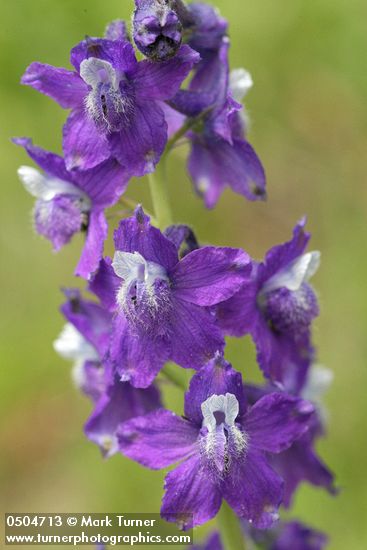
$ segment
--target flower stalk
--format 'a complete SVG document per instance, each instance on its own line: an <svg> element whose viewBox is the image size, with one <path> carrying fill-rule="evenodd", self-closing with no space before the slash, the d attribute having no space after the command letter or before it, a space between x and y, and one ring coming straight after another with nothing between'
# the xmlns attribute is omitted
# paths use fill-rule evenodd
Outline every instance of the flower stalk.
<svg viewBox="0 0 367 550"><path fill-rule="evenodd" d="M247 550L247 547L239 519L226 502L223 500L220 511L219 512L217 518L218 525L223 543L223 547L227 550Z"/></svg>

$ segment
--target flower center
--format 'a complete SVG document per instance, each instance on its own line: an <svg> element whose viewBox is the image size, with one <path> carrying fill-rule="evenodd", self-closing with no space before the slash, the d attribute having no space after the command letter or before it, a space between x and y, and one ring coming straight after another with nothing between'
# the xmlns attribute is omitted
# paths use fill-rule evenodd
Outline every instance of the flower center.
<svg viewBox="0 0 367 550"><path fill-rule="evenodd" d="M131 325L137 329L155 336L162 336L166 335L170 325L169 321L172 309L170 282L164 267L154 262L148 261L140 254L136 252L132 253L117 251L112 264L115 272L123 281L117 295L117 301Z"/></svg>
<svg viewBox="0 0 367 550"><path fill-rule="evenodd" d="M214 394L201 404L201 408L203 416L202 431L202 435L200 443L202 454L211 468L218 475L223 476L227 474L233 459L237 459L246 451L248 444L248 439L246 435L235 421L239 413L239 404L237 399L234 394L227 393L224 395L218 395Z"/></svg>
<svg viewBox="0 0 367 550"><path fill-rule="evenodd" d="M126 117L127 112L131 110L132 106L131 100L127 94L122 94L121 86L124 79L123 74L118 73L109 62L96 58L91 57L82 61L80 68L80 75L83 79L91 88L90 92L85 99L85 106L88 113L95 123L102 131L109 132L119 131Z"/></svg>
<svg viewBox="0 0 367 550"><path fill-rule="evenodd" d="M286 288L277 289L269 293L266 298L265 316L273 328L278 332L291 334L295 336L304 334L308 329L312 321L319 313L317 298L313 290L310 285L304 283L297 291L291 291Z"/></svg>
<svg viewBox="0 0 367 550"><path fill-rule="evenodd" d="M307 331L313 319L318 315L319 311L316 294L308 283L308 281L316 271L319 265L320 260L320 256L319 252L309 252L297 258L287 266L273 275L264 285L258 296L258 305L262 310L266 319L274 331L295 336L300 336Z"/></svg>

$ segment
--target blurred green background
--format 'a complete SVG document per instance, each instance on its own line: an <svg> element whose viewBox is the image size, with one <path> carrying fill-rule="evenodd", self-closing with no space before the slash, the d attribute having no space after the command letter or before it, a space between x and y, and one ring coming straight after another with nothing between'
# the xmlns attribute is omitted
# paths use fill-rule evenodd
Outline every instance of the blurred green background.
<svg viewBox="0 0 367 550"><path fill-rule="evenodd" d="M337 499L309 486L303 486L296 498L294 515L331 534L330 549L366 550L367 546L367 510L366 355L367 280L366 235L367 194L366 167L367 134L366 5L363 0L260 0L253 2L216 0L223 16L229 19L232 42L231 67L245 67L252 73L255 85L246 102L252 121L250 137L267 169L269 201L264 204L253 204L227 191L214 211L207 211L193 192L185 171L185 149L175 151L169 164L170 190L175 220L193 224L202 242L243 247L259 259L270 246L289 238L295 221L306 212L313 235L312 248L322 250L323 264L314 281L319 292L322 314L316 324L315 334L321 363L333 369L336 379L325 400L330 412L329 437L320 443L319 450L335 472L342 491ZM51 254L50 244L34 235L31 219L32 200L17 181L16 170L20 164L31 164L23 151L10 143L10 136L32 136L36 144L60 152L61 127L66 115L53 101L18 84L22 72L32 60L68 67L68 50L87 34L100 36L108 20L130 17L133 0L2 0L0 40L1 78L1 243L1 390L0 401L1 487L2 510L16 512L81 511L100 512L159 511L164 473L148 471L120 456L103 462L97 448L83 437L82 426L90 411L90 405L71 385L69 365L54 354L51 344L64 323L57 310L62 298L59 287L76 284L72 274L82 244L78 238L58 255ZM248 380L256 375L253 346L247 339L229 342L228 356ZM127 194L151 207L145 180L133 181ZM180 412L183 397L170 391L169 400Z"/></svg>

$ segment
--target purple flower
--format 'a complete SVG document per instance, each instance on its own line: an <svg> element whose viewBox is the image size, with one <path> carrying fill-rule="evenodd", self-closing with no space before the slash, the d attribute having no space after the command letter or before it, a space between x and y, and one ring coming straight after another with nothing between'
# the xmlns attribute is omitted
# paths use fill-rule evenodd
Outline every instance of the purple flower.
<svg viewBox="0 0 367 550"><path fill-rule="evenodd" d="M242 106L237 100L241 99L250 86L249 74L237 70L232 76L233 92L230 87L228 60L229 41L224 37L219 51L200 63L187 91L182 89L169 104L173 108L189 117L198 117L198 122L194 125L188 135L191 143L191 150L188 162L188 169L196 190L204 198L207 208L214 207L226 186L230 186L234 192L244 195L249 200L265 199L265 174L261 163L254 150L245 138L245 127L243 123ZM174 114L165 112L171 128L175 128Z"/></svg>
<svg viewBox="0 0 367 550"><path fill-rule="evenodd" d="M186 8L181 0L135 0L135 9L133 17L133 35L136 46L145 56L156 61L163 61L169 59L177 53L182 41L182 24L181 19L188 15Z"/></svg>
<svg viewBox="0 0 367 550"><path fill-rule="evenodd" d="M59 336L54 343L54 348L61 357L74 362L72 374L75 385L96 403L106 390L108 379L108 375L102 361L108 347L110 336L112 318L111 314L97 303L83 299L78 289L69 289L64 291L67 299L66 303L60 309L67 322Z"/></svg>
<svg viewBox="0 0 367 550"><path fill-rule="evenodd" d="M161 511L163 517L172 521L169 514L174 514L178 522L185 528L204 523L217 515L223 497L240 517L247 519L257 528L269 528L277 518L277 510L282 498L282 480L269 465L266 453L278 453L286 449L307 430L314 410L311 404L299 398L276 392L266 396L247 409L241 376L218 355L192 378L189 390L185 396L185 414L183 418L163 409L122 424L117 432L121 452L145 466L154 469L162 469L180 460L180 465L168 474L165 481L165 494ZM188 518L188 514L193 514L193 520Z"/></svg>
<svg viewBox="0 0 367 550"><path fill-rule="evenodd" d="M115 235L115 254L112 264L110 260L103 261L99 270L91 283L90 288L109 309L116 312L109 354L109 360L123 380L130 380L135 387L147 387L167 360L171 360L185 368L199 368L224 347L224 341L210 307L230 297L242 286L251 269L250 257L240 249L205 247L192 251L179 261L177 246L150 223L148 218L139 206L133 217L122 221Z"/></svg>
<svg viewBox="0 0 367 550"><path fill-rule="evenodd" d="M67 169L89 169L112 157L116 159L130 172L137 176L153 171L164 149L167 138L167 126L158 100L166 100L172 98L200 56L188 46L182 46L176 56L170 60L157 64L146 60L137 62L133 47L128 41L88 38L72 49L71 59L75 72L39 63L31 63L22 78L22 82L53 98L63 107L72 111L64 127L63 145Z"/></svg>
<svg viewBox="0 0 367 550"><path fill-rule="evenodd" d="M306 481L311 484L325 489L334 496L338 491L334 484L334 475L315 451L316 440L325 434L326 413L322 403L322 397L332 380L332 371L313 364L308 373L300 392L301 396L314 404L316 411L310 429L287 450L272 458L273 466L283 478L285 483L284 498L284 504L287 508L291 505L293 496L300 483Z"/></svg>
<svg viewBox="0 0 367 550"><path fill-rule="evenodd" d="M118 451L116 433L117 427L123 422L131 418L145 414L161 406L159 391L153 386L144 390L135 389L129 383L120 381L112 372L103 360L107 350L110 337L112 318L111 313L94 302L83 300L78 290L66 290L67 302L62 306L61 310L68 322L54 344L55 349L63 358L74 360L73 378L80 390L93 400L95 407L85 426L85 432L88 438L99 446L104 457L109 457Z"/></svg>
<svg viewBox="0 0 367 550"><path fill-rule="evenodd" d="M324 434L325 428L324 424L326 415L321 402L321 397L331 383L332 378L330 370L313 365L308 371L302 386L299 391L299 395L312 403L315 407L315 413L312 418L308 431L287 449L271 458L271 464L284 480L284 490L283 505L287 507L291 505L293 495L301 482L306 481L313 485L325 488L332 494L336 494L337 490L334 485L334 476L315 451L316 440ZM274 386L268 385L264 387L253 385L246 385L246 393L250 404L254 404L265 395L274 391Z"/></svg>
<svg viewBox="0 0 367 550"><path fill-rule="evenodd" d="M296 226L291 240L270 250L267 254L264 262L257 265L252 272L251 282L247 284L232 298L218 308L218 321L225 333L237 336L251 333L256 345L259 363L265 375L274 381L281 383L289 391L297 392L302 386L313 357L313 350L310 340L310 328L312 321L319 313L316 295L308 282L319 266L320 252L304 252L311 235L304 232L305 220L301 220Z"/></svg>
<svg viewBox="0 0 367 550"><path fill-rule="evenodd" d="M21 145L44 172L27 166L22 166L18 171L19 176L27 191L37 199L35 204L34 215L35 226L38 233L51 241L53 247L56 251L69 242L74 234L81 231L86 231L86 238L84 248L76 270L76 275L87 278L97 267L103 252L103 245L108 233L108 228L104 213L104 209L116 203L126 187L128 180L128 175L116 161L112 159L104 162L92 169L82 172L68 171L63 158L33 145L30 139L18 138L13 140L16 144Z"/></svg>

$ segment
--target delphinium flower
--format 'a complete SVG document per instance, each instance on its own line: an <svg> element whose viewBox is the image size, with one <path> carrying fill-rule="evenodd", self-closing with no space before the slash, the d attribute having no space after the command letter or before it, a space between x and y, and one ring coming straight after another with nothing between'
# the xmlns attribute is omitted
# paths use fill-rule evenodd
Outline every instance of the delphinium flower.
<svg viewBox="0 0 367 550"><path fill-rule="evenodd" d="M142 415L161 406L159 390L152 384L148 389L135 389L128 383L120 381L104 362L104 357L108 348L112 321L111 314L97 303L83 299L78 290L66 290L67 302L62 306L61 310L68 322L54 344L55 350L63 357L74 361L73 377L76 384L82 392L92 399L94 405L94 409L85 426L86 436L100 447L103 456L109 457L118 451L116 431L120 423L130 418Z"/></svg>
<svg viewBox="0 0 367 550"><path fill-rule="evenodd" d="M283 505L288 508L292 503L292 498L297 488L301 482L306 481L315 486L323 487L332 494L338 493L334 483L334 475L324 463L315 450L316 440L325 434L325 420L326 414L321 399L323 394L328 388L332 379L331 372L327 369L313 365L308 368L306 373L299 371L301 382L293 384L289 391L311 402L315 408L315 412L310 423L308 431L287 449L271 458L272 465L284 480L284 488ZM246 384L246 391L249 403L253 405L264 396L277 390L277 386L270 384L262 386L251 384ZM293 388L298 388L297 392Z"/></svg>
<svg viewBox="0 0 367 550"><path fill-rule="evenodd" d="M167 127L162 109L157 100L167 100L174 96L194 65L199 59L199 55L186 45L182 46L173 58L158 64L147 60L137 61L132 44L126 40L112 40L96 38L87 38L71 50L71 62L75 70L71 71L36 62L29 66L22 78L22 82L51 97L63 107L72 111L64 127L63 136L63 145L67 169L87 170L112 157L118 160L121 165L136 177L153 171L163 151L167 140Z"/></svg>
<svg viewBox="0 0 367 550"><path fill-rule="evenodd" d="M250 283L246 285L231 299L218 307L217 318L225 333L235 336L251 335L256 345L258 362L265 375L272 380L281 384L289 390L297 391L302 385L314 356L310 330L312 322L319 312L317 296L308 282L319 266L320 252L305 252L310 236L304 230L305 220L301 220L294 228L293 237L290 241L272 248L267 254L264 261L254 266Z"/></svg>
<svg viewBox="0 0 367 550"><path fill-rule="evenodd" d="M325 435L326 425L326 413L322 401L323 395L328 388L332 380L332 374L330 370L313 364L308 370L307 374L299 391L299 395L313 403L315 407L315 414L309 429L306 433L287 450L272 458L273 467L278 471L285 481L283 505L289 508L292 503L292 498L297 488L301 482L306 481L312 485L324 488L332 494L337 494L338 491L334 483L334 475L318 455L315 449L316 442L320 437Z"/></svg>
<svg viewBox="0 0 367 550"><path fill-rule="evenodd" d="M188 161L188 169L196 190L203 197L207 207L214 207L227 184L236 192L251 200L265 199L265 173L259 158L245 137L246 129L242 113L244 108L234 97L241 100L249 87L248 73L238 71L232 74L231 83L234 91L231 90L228 57L229 39L225 37L215 55L211 55L205 63L201 62L198 70L191 81L188 90L181 90L170 103L172 107L192 120L187 136L191 144L191 149ZM172 111L168 114L172 128L176 126L172 120L177 115L182 121L182 114L175 115ZM242 93L237 92L242 88Z"/></svg>
<svg viewBox="0 0 367 550"><path fill-rule="evenodd" d="M278 517L277 510L281 502L283 482L270 466L266 454L277 453L287 448L307 430L314 411L313 406L307 401L281 393L273 393L264 397L251 408L247 408L241 375L219 355L192 377L189 390L185 395L185 416L180 418L165 408L122 424L118 430L119 447L122 453L152 469L160 469L180 461L180 465L168 474L165 481L165 494L160 515L172 522L171 514L186 528L204 523L216 515L224 498L240 517L247 519L256 527L269 528Z"/></svg>
<svg viewBox="0 0 367 550"><path fill-rule="evenodd" d="M167 360L172 360L182 367L196 369L203 365L220 349L224 348L224 341L210 307L215 305L231 296L241 287L251 271L251 260L246 253L238 249L206 246L191 252L179 260L177 246L151 224L148 217L139 206L133 217L121 221L119 227L115 232L115 253L113 261L105 260L91 282L90 289L99 296L106 306L116 313L109 352L109 360L123 380L130 380L135 387L147 387Z"/></svg>
<svg viewBox="0 0 367 550"><path fill-rule="evenodd" d="M33 145L31 140L26 138L18 138L13 140L17 144L23 147L42 171L32 167L26 166L19 167L18 174L27 191L37 199L34 210L34 220L36 231L41 235L50 240L55 251L67 244L75 233L86 232L86 237L84 247L75 273L86 278L97 268L103 252L103 245L108 233L108 228L104 210L116 203L126 187L130 175L113 159L107 160L91 169L81 172L68 170L62 157Z"/></svg>

